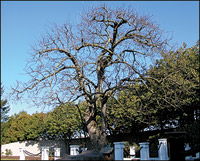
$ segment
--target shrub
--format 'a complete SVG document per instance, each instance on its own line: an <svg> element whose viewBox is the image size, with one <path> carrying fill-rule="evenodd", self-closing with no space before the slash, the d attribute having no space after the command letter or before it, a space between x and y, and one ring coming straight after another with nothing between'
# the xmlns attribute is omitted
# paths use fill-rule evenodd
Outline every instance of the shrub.
<svg viewBox="0 0 200 161"><path fill-rule="evenodd" d="M5 150L6 152L5 151L6 156L12 155L12 153L11 149L7 149Z"/></svg>

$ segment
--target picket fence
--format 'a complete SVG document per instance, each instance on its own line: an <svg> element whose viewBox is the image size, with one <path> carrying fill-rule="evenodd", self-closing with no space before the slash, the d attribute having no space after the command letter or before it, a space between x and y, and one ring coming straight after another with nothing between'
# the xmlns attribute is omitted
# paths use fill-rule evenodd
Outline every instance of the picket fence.
<svg viewBox="0 0 200 161"><path fill-rule="evenodd" d="M169 160L167 148L167 139L159 139L159 146L158 151L159 157L157 158L150 158L149 155L149 143L147 142L140 143L140 160ZM115 160L124 160L124 151L125 143L123 142L114 142L114 148ZM44 160L49 160L49 147L42 147L41 154L41 159ZM20 148L20 160L25 160L25 155L38 155L41 153L37 154L33 154L29 152L26 151L25 148ZM70 155L77 155L80 147L79 145L71 145L70 148ZM60 158L60 148L54 148L54 160L55 160ZM136 153L132 150L131 152L132 158L127 159L129 160L134 159L134 155L132 155Z"/></svg>

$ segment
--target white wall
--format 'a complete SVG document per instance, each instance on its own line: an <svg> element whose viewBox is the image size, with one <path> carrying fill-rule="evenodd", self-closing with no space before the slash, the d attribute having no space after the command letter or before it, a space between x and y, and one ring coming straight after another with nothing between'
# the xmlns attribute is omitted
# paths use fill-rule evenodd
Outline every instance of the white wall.
<svg viewBox="0 0 200 161"><path fill-rule="evenodd" d="M23 141L17 142L1 145L1 152L5 152L1 155L5 155L6 149L11 149L12 153L12 156L19 156L19 148L26 148L24 149L34 154L38 154L40 151L41 147L46 146L50 147L50 150L54 148L61 148L61 150L60 155L62 156L66 153L65 150L65 145L64 141L60 140L44 140L40 141Z"/></svg>

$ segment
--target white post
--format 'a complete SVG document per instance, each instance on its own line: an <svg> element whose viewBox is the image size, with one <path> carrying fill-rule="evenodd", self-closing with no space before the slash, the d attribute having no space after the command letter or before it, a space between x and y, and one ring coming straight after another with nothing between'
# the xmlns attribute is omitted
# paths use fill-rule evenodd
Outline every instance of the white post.
<svg viewBox="0 0 200 161"><path fill-rule="evenodd" d="M149 160L149 142L141 142L143 143L139 143L140 147L140 160Z"/></svg>
<svg viewBox="0 0 200 161"><path fill-rule="evenodd" d="M132 159L136 158L135 146L130 146L130 158Z"/></svg>
<svg viewBox="0 0 200 161"><path fill-rule="evenodd" d="M197 152L196 155L196 159L200 159L200 152Z"/></svg>
<svg viewBox="0 0 200 161"><path fill-rule="evenodd" d="M77 145L70 145L70 155L78 155L79 153L79 147L81 146Z"/></svg>
<svg viewBox="0 0 200 161"><path fill-rule="evenodd" d="M115 156L115 160L124 160L124 152L123 154L124 150L124 147L125 143L121 142L114 142Z"/></svg>
<svg viewBox="0 0 200 161"><path fill-rule="evenodd" d="M54 160L56 160L60 158L60 148L54 148Z"/></svg>
<svg viewBox="0 0 200 161"><path fill-rule="evenodd" d="M25 160L25 153L24 152L25 148L19 148L20 152L20 160Z"/></svg>
<svg viewBox="0 0 200 161"><path fill-rule="evenodd" d="M42 147L42 160L49 160L49 147Z"/></svg>
<svg viewBox="0 0 200 161"><path fill-rule="evenodd" d="M158 139L159 143L159 148L158 152L159 160L169 160L168 154L167 139L165 138L161 138L163 139Z"/></svg>
<svg viewBox="0 0 200 161"><path fill-rule="evenodd" d="M88 149L84 147L80 149L82 150L82 152L86 151Z"/></svg>
<svg viewBox="0 0 200 161"><path fill-rule="evenodd" d="M186 151L191 149L189 145L190 144L186 144L185 151L186 149ZM186 155L185 160L192 160L192 156L187 156Z"/></svg>

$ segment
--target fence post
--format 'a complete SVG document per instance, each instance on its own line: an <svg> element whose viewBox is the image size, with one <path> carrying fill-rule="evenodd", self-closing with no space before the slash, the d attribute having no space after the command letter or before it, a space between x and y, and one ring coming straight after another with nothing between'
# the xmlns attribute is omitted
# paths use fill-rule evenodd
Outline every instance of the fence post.
<svg viewBox="0 0 200 161"><path fill-rule="evenodd" d="M200 159L200 152L197 152L196 155L196 159Z"/></svg>
<svg viewBox="0 0 200 161"><path fill-rule="evenodd" d="M149 160L149 142L141 142L143 143L139 143L140 147L140 160Z"/></svg>
<svg viewBox="0 0 200 161"><path fill-rule="evenodd" d="M42 158L40 159L45 160L49 160L49 147L42 147Z"/></svg>
<svg viewBox="0 0 200 161"><path fill-rule="evenodd" d="M60 148L54 148L54 160L56 160L60 158Z"/></svg>
<svg viewBox="0 0 200 161"><path fill-rule="evenodd" d="M185 149L186 151L191 149L188 143L187 142ZM192 160L192 156L187 156L186 155L185 160Z"/></svg>
<svg viewBox="0 0 200 161"><path fill-rule="evenodd" d="M130 158L132 159L136 158L135 146L130 146Z"/></svg>
<svg viewBox="0 0 200 161"><path fill-rule="evenodd" d="M19 148L20 152L20 160L25 160L25 156L24 149L26 148Z"/></svg>
<svg viewBox="0 0 200 161"><path fill-rule="evenodd" d="M123 154L124 150L124 147L125 143L123 142L114 142L115 156L115 160L124 160L124 152Z"/></svg>
<svg viewBox="0 0 200 161"><path fill-rule="evenodd" d="M169 160L168 154L167 139L165 138L161 138L163 139L158 139L159 143L159 147L160 145L158 152L159 160Z"/></svg>
<svg viewBox="0 0 200 161"><path fill-rule="evenodd" d="M77 145L70 145L70 155L78 155L79 153L79 147L81 146Z"/></svg>

